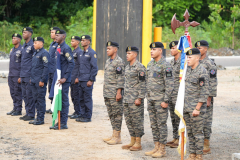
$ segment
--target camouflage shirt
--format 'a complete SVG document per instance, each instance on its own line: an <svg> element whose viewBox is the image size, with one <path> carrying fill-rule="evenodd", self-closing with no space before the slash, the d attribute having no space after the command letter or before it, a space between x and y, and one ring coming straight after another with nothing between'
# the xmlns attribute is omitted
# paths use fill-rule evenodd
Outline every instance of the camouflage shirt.
<svg viewBox="0 0 240 160"><path fill-rule="evenodd" d="M145 98L146 84L145 77L146 73L146 69L144 65L142 64L141 64L137 59L131 67L129 64L128 64L125 69L125 80L124 91L124 95L123 102L126 103L134 103L136 99L141 98L143 103L143 99Z"/></svg>
<svg viewBox="0 0 240 160"><path fill-rule="evenodd" d="M173 80L172 69L169 63L167 63L163 56L158 62L155 62L155 60L153 60L148 63L147 70L147 99L150 100L158 100L166 102L169 101L173 90L174 84Z"/></svg>
<svg viewBox="0 0 240 160"><path fill-rule="evenodd" d="M103 92L103 96L107 98L115 98L117 93L117 90L121 88L124 88L124 82L125 66L124 62L118 55L111 61L110 57L107 61L106 61L104 73L104 79Z"/></svg>
<svg viewBox="0 0 240 160"><path fill-rule="evenodd" d="M217 83L218 85L217 78L217 68L215 63L214 63L207 55L204 59L199 61L202 66L207 70L209 77L209 96L214 97L218 96L217 95Z"/></svg>
<svg viewBox="0 0 240 160"><path fill-rule="evenodd" d="M177 97L180 84L180 77L179 79L180 72L181 56L177 59L177 60L176 62L174 57L171 61L171 66L173 70L174 86L174 87L171 97L173 102L176 103L176 101Z"/></svg>
<svg viewBox="0 0 240 160"><path fill-rule="evenodd" d="M209 89L208 91L209 85L209 81L208 77L209 77L207 72L205 68L200 64L194 69L190 69L192 68L188 66L185 79L185 92L184 107L184 111L191 112L195 109L199 101L204 103L207 102L207 99L209 95ZM206 108L206 105L202 105L201 110L205 108L204 107Z"/></svg>

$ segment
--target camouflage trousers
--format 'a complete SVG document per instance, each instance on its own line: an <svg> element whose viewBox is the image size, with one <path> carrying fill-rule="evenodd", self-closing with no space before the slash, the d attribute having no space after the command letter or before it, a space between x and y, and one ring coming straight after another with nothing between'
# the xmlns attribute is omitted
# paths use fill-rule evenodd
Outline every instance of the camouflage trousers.
<svg viewBox="0 0 240 160"><path fill-rule="evenodd" d="M142 137L144 134L144 103L142 102L140 106L137 106L133 103L124 103L124 115L127 127L129 131L131 137Z"/></svg>
<svg viewBox="0 0 240 160"><path fill-rule="evenodd" d="M212 128L213 112L213 99L212 97L211 105L208 107L207 108L206 112L204 125L203 129L204 135L204 139L208 139L209 141L212 131L211 127Z"/></svg>
<svg viewBox="0 0 240 160"><path fill-rule="evenodd" d="M206 109L205 108L203 112L202 113L202 109L199 115L195 117L192 114L192 112L184 112L183 115L184 119L185 119L188 136L189 142L189 153L192 154L203 154L204 139L203 130L204 123L205 119L205 113Z"/></svg>
<svg viewBox="0 0 240 160"><path fill-rule="evenodd" d="M152 131L153 137L153 141L155 142L159 142L163 144L166 144L167 142L167 137L168 133L167 128L168 108L162 108L161 105L162 101L154 100L150 101L148 101L148 109L150 120Z"/></svg>
<svg viewBox="0 0 240 160"><path fill-rule="evenodd" d="M112 127L112 129L117 131L121 131L122 121L123 111L122 100L118 101L117 102L115 98L106 98L106 97L104 98L105 104L107 107L107 109L110 120Z"/></svg>
<svg viewBox="0 0 240 160"><path fill-rule="evenodd" d="M173 130L173 139L179 139L178 129L179 127L180 119L176 113L175 115L174 109L175 111L175 107L176 101L171 100L170 102L169 100L169 110L172 124Z"/></svg>

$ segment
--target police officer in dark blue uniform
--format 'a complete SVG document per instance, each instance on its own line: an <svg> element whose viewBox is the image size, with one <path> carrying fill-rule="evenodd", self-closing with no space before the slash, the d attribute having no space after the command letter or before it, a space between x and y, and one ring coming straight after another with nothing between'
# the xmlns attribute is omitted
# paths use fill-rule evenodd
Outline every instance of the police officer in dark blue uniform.
<svg viewBox="0 0 240 160"><path fill-rule="evenodd" d="M22 48L21 67L20 75L21 79L22 94L25 104L26 116L25 114L22 118L21 116L20 119L25 121L34 120L35 114L35 105L34 107L32 92L30 84L30 79L32 63L32 57L35 50L33 46L33 41L31 37L33 33L33 32L32 28L28 27L26 27L22 29L23 34L23 38L25 41Z"/></svg>
<svg viewBox="0 0 240 160"><path fill-rule="evenodd" d="M13 101L13 110L7 113L7 115L18 116L18 115L22 115L22 95L20 75L21 65L21 53L22 47L20 43L22 38L20 34L15 33L15 34L12 35L12 44L15 46L11 49L10 54L9 72L8 79L8 83L10 91L11 96Z"/></svg>
<svg viewBox="0 0 240 160"><path fill-rule="evenodd" d="M34 121L30 121L29 124L37 125L41 125L44 124L44 117L46 109L46 102L45 98L46 94L46 89L48 78L48 72L49 68L48 64L49 58L49 54L43 47L44 43L44 39L41 37L36 37L32 40L34 41L34 45L35 51L33 55L32 61L31 78L30 76L31 87L33 95L34 102L37 110L37 117Z"/></svg>
<svg viewBox="0 0 240 160"><path fill-rule="evenodd" d="M89 122L91 121L92 113L93 102L92 101L92 94L93 84L98 71L97 60L97 53L89 46L91 42L91 37L88 35L83 35L81 38L81 45L84 49L84 51L78 56L78 60L79 64L80 65L78 75L79 83L79 92L80 102L81 110L80 108L81 116L81 117L76 119L76 121L81 122Z"/></svg>
<svg viewBox="0 0 240 160"><path fill-rule="evenodd" d="M68 97L69 89L71 81L71 73L74 67L74 62L72 52L70 47L65 43L66 33L65 31L60 29L56 31L56 35L55 39L56 41L59 45L58 47L60 51L61 57L61 78L58 82L57 84L62 85L62 110L60 114L61 116L61 129L68 129L67 124L69 108L69 99ZM58 122L54 127L50 127L50 129L58 130Z"/></svg>
<svg viewBox="0 0 240 160"><path fill-rule="evenodd" d="M73 56L75 64L73 71L72 69L71 82L71 87L70 85L71 91L71 95L72 101L74 105L74 110L75 112L71 115L69 115L70 119L75 119L80 117L80 106L79 93L78 82L79 84L78 75L79 64L77 59L78 57L82 52L82 51L79 46L80 42L81 42L81 38L78 36L72 36L71 39L71 45L74 49L73 52Z"/></svg>
<svg viewBox="0 0 240 160"><path fill-rule="evenodd" d="M51 30L50 31L51 39L53 39L53 41L50 45L49 50L49 63L48 61L49 67L48 82L48 92L50 93L52 83L54 75L54 73L56 69L56 61L55 56L56 58L56 52L55 54L58 44L55 40L55 34L56 30L60 30L59 29L58 27L53 27L49 29ZM49 113L52 114L52 113L51 109L49 109L45 111L47 112L45 113Z"/></svg>

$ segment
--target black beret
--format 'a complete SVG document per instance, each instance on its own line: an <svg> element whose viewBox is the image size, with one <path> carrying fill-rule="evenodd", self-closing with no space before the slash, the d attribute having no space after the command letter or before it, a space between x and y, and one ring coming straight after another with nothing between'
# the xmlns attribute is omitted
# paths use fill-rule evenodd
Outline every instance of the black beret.
<svg viewBox="0 0 240 160"><path fill-rule="evenodd" d="M81 41L81 38L78 36L72 36L71 39L75 39L76 40Z"/></svg>
<svg viewBox="0 0 240 160"><path fill-rule="evenodd" d="M91 40L91 37L88 35L83 35L82 34L81 39L87 39Z"/></svg>
<svg viewBox="0 0 240 160"><path fill-rule="evenodd" d="M209 47L209 45L207 41L203 40L199 41L198 40L195 44L195 47L206 46L204 47Z"/></svg>
<svg viewBox="0 0 240 160"><path fill-rule="evenodd" d="M178 41L172 41L169 45L169 47L170 49L175 46L178 45Z"/></svg>
<svg viewBox="0 0 240 160"><path fill-rule="evenodd" d="M189 50L186 52L186 55L199 55L200 53L199 49L195 48L193 48Z"/></svg>
<svg viewBox="0 0 240 160"><path fill-rule="evenodd" d="M17 37L21 39L22 39L22 36L19 34L15 33L12 35L12 39L13 37Z"/></svg>
<svg viewBox="0 0 240 160"><path fill-rule="evenodd" d="M41 37L36 37L32 39L34 40L32 41L42 41L44 44L44 39Z"/></svg>
<svg viewBox="0 0 240 160"><path fill-rule="evenodd" d="M33 29L30 27L25 27L24 29L23 27L22 33L24 31L28 31L32 33L33 35Z"/></svg>
<svg viewBox="0 0 240 160"><path fill-rule="evenodd" d="M126 52L131 51L139 52L139 49L137 47L133 46L129 46L126 48Z"/></svg>
<svg viewBox="0 0 240 160"><path fill-rule="evenodd" d="M164 45L160 42L154 42L152 43L151 43L149 47L152 48L164 48Z"/></svg>
<svg viewBox="0 0 240 160"><path fill-rule="evenodd" d="M55 30L60 30L60 28L56 27L52 27L51 26L50 31Z"/></svg>
<svg viewBox="0 0 240 160"><path fill-rule="evenodd" d="M55 34L65 34L67 33L63 30L60 29L56 30Z"/></svg>
<svg viewBox="0 0 240 160"><path fill-rule="evenodd" d="M109 46L111 46L119 48L119 44L117 42L113 42L109 41L106 43L106 47Z"/></svg>

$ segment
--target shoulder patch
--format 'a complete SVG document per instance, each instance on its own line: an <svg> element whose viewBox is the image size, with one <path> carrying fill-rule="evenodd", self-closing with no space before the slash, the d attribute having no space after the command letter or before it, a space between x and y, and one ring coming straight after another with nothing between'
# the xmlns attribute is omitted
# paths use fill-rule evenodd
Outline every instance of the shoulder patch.
<svg viewBox="0 0 240 160"><path fill-rule="evenodd" d="M215 78L216 76L216 72L213 68L211 71L210 69L210 78Z"/></svg>
<svg viewBox="0 0 240 160"><path fill-rule="evenodd" d="M97 58L97 56L98 55L94 54L94 57Z"/></svg>
<svg viewBox="0 0 240 160"><path fill-rule="evenodd" d="M172 77L172 71L170 67L167 67L166 70L166 77Z"/></svg>
<svg viewBox="0 0 240 160"><path fill-rule="evenodd" d="M205 79L206 78L203 77L199 78L199 84L200 86L204 86L205 84Z"/></svg>
<svg viewBox="0 0 240 160"><path fill-rule="evenodd" d="M47 57L45 56L41 59L45 62L43 63L48 63Z"/></svg>
<svg viewBox="0 0 240 160"><path fill-rule="evenodd" d="M116 67L116 74L122 74L122 68L120 67Z"/></svg>
<svg viewBox="0 0 240 160"><path fill-rule="evenodd" d="M139 80L144 81L145 79L145 73L144 72L140 72L139 75Z"/></svg>

